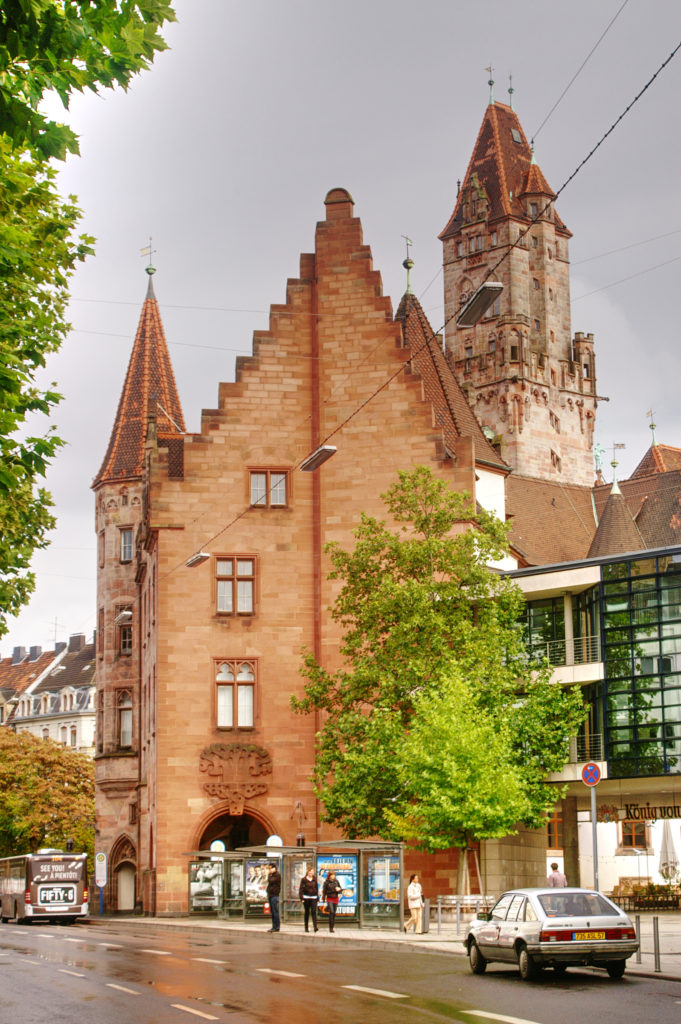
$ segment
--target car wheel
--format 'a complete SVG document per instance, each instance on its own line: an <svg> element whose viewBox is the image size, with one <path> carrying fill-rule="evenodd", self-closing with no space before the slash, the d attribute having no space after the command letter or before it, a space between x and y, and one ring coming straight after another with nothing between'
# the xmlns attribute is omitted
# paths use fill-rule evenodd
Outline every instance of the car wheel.
<svg viewBox="0 0 681 1024"><path fill-rule="evenodd" d="M618 980L622 978L625 972L626 964L626 960L615 960L617 961L612 961L606 964L606 969L608 974L611 979Z"/></svg>
<svg viewBox="0 0 681 1024"><path fill-rule="evenodd" d="M469 948L469 960L471 969L474 974L480 975L485 972L487 965L487 961L481 953L477 944L473 941Z"/></svg>
<svg viewBox="0 0 681 1024"><path fill-rule="evenodd" d="M553 964L553 970L556 975L561 976L565 974L567 970L567 964Z"/></svg>
<svg viewBox="0 0 681 1024"><path fill-rule="evenodd" d="M521 977L524 981L531 981L536 977L537 971L537 967L532 957L529 953L526 946L522 945L519 949L518 954L518 964Z"/></svg>

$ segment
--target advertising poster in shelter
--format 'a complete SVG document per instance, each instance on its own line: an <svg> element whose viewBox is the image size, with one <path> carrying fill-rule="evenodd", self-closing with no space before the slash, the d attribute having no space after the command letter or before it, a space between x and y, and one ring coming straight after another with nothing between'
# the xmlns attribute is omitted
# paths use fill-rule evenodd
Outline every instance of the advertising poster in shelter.
<svg viewBox="0 0 681 1024"><path fill-rule="evenodd" d="M336 876L342 887L342 891L337 910L337 916L354 916L357 912L357 887L358 859L356 855L330 855L322 854L317 856L317 873L321 898L323 883L330 871L335 871ZM326 913L326 904L320 904L321 913Z"/></svg>
<svg viewBox="0 0 681 1024"><path fill-rule="evenodd" d="M245 889L246 893L246 904L251 908L263 907L267 902L267 886L269 874L269 865L271 861L265 856L264 858L247 859L245 863L246 877Z"/></svg>
<svg viewBox="0 0 681 1024"><path fill-rule="evenodd" d="M399 903L400 895L400 861L398 856L375 855L367 858L368 886L368 902L373 903Z"/></svg>
<svg viewBox="0 0 681 1024"><path fill-rule="evenodd" d="M190 904L192 911L213 910L219 907L222 897L222 870L223 866L221 861L204 860L192 862L189 866Z"/></svg>

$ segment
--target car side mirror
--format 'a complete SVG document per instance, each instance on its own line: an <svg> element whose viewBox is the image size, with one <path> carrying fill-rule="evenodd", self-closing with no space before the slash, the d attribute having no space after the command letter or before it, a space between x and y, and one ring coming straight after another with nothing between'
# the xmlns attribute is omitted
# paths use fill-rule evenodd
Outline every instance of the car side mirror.
<svg viewBox="0 0 681 1024"><path fill-rule="evenodd" d="M482 911L477 914L477 919L483 921L491 921L491 912L486 911Z"/></svg>

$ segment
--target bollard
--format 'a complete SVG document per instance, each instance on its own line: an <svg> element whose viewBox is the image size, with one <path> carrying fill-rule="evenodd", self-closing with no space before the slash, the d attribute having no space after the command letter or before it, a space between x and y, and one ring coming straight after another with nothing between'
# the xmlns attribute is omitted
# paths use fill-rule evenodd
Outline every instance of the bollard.
<svg viewBox="0 0 681 1024"><path fill-rule="evenodd" d="M461 914L461 908L459 899L457 896L456 903L456 926L457 936L461 935L460 934Z"/></svg>
<svg viewBox="0 0 681 1024"><path fill-rule="evenodd" d="M635 955L635 959L636 963L641 964L641 921L640 914L635 915L635 930L639 945Z"/></svg>
<svg viewBox="0 0 681 1024"><path fill-rule="evenodd" d="M659 919L657 916L653 916L653 935L654 957L654 971L659 973L660 971L661 973L659 939Z"/></svg>
<svg viewBox="0 0 681 1024"><path fill-rule="evenodd" d="M437 931L439 936L441 934L442 916L442 897L438 894L437 901Z"/></svg>

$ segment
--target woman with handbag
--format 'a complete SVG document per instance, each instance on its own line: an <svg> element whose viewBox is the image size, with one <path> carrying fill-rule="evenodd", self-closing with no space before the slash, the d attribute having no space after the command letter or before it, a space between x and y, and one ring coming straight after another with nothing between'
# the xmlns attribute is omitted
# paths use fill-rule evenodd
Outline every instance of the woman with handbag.
<svg viewBox="0 0 681 1024"><path fill-rule="evenodd" d="M335 871L330 871L323 884L322 893L322 899L327 903L329 918L329 931L333 934L337 908L342 891L342 887L336 876Z"/></svg>

